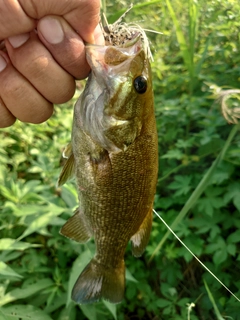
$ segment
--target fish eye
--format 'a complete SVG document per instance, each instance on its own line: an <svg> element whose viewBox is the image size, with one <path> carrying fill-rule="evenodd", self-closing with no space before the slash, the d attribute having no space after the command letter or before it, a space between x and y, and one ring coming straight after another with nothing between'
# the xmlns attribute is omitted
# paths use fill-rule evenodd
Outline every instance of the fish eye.
<svg viewBox="0 0 240 320"><path fill-rule="evenodd" d="M137 77L134 80L134 87L137 92L141 94L145 93L147 89L147 78L144 76L141 75Z"/></svg>

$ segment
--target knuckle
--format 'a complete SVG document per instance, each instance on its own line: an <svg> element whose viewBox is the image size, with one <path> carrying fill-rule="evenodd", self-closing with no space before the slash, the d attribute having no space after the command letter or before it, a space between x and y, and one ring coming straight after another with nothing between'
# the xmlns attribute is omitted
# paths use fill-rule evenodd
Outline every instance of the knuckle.
<svg viewBox="0 0 240 320"><path fill-rule="evenodd" d="M5 128L10 126L13 125L16 120L16 119L7 108L1 97L0 98L0 128Z"/></svg>

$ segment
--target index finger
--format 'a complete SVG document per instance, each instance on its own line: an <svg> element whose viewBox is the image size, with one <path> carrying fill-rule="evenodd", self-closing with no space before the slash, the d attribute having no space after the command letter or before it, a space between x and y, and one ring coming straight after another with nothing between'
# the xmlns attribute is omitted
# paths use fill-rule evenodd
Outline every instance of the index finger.
<svg viewBox="0 0 240 320"><path fill-rule="evenodd" d="M35 28L37 20L38 20L47 15L56 15L63 16L76 32L77 31L83 40L87 42L93 43L94 41L93 33L99 21L100 0L71 0L67 1L63 0L30 0L2 0L0 3L0 41L11 36L23 33L29 32Z"/></svg>

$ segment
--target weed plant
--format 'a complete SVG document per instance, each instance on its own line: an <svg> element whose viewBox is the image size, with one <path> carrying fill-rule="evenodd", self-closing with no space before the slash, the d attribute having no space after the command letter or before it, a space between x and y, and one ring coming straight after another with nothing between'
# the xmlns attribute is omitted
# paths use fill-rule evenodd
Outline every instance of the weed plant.
<svg viewBox="0 0 240 320"><path fill-rule="evenodd" d="M119 319L190 320L240 319L240 305L186 250L168 231L158 218L154 217L151 239L144 255L138 259L131 256L130 247L126 253L127 278L125 300L117 306L104 301L91 305L75 305L70 298L72 286L81 271L94 253L94 242L81 245L59 235L59 229L71 215L78 202L76 188L72 180L61 188L56 188L56 183L60 170L62 150L70 139L73 105L79 95L79 90L71 102L61 106L56 106L54 116L44 124L33 125L17 122L14 126L0 131L0 320L28 319L39 320ZM227 285L234 294L240 298L240 172L240 138L238 125L229 125L222 115L219 105L212 98L211 88L239 88L240 60L240 22L239 18L240 4L238 0L191 0L187 1L173 0L153 1L135 1L135 6L126 18L127 21L135 21L145 28L163 32L163 36L149 32L154 59L152 65L156 115L159 140L159 176L155 201L155 209L208 268ZM128 1L103 2L110 23L115 21L129 5ZM239 108L237 98L231 104Z"/></svg>

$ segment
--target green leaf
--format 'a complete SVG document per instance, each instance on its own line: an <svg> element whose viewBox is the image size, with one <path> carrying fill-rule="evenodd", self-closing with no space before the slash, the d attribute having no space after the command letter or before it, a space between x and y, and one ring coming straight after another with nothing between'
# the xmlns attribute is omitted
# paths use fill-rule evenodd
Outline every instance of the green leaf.
<svg viewBox="0 0 240 320"><path fill-rule="evenodd" d="M13 203L17 203L19 199L18 198L13 192L12 190L2 185L0 185L0 195L1 193L3 197L4 196L7 199L13 202Z"/></svg>
<svg viewBox="0 0 240 320"><path fill-rule="evenodd" d="M95 305L80 305L80 308L85 316L88 318L86 319L93 320L97 320L97 316L96 307Z"/></svg>
<svg viewBox="0 0 240 320"><path fill-rule="evenodd" d="M116 305L104 300L103 299L103 303L113 316L115 320L117 320L117 309Z"/></svg>
<svg viewBox="0 0 240 320"><path fill-rule="evenodd" d="M227 257L227 253L226 249L221 249L223 250L219 250L215 252L213 256L213 260L215 264L215 265L219 265L225 261L226 261Z"/></svg>
<svg viewBox="0 0 240 320"><path fill-rule="evenodd" d="M175 181L169 184L168 188L174 190L178 190L175 192L175 196L178 196L187 194L191 189L190 182L191 184L192 177L190 176L182 176L176 175L175 177Z"/></svg>
<svg viewBox="0 0 240 320"><path fill-rule="evenodd" d="M55 217L62 213L65 209L63 208L61 208L51 203L48 206L48 210L51 211L45 214L42 214L38 217L32 221L28 227L18 239L19 240L20 240L29 235L35 232L38 232L45 227L50 224L54 217Z"/></svg>
<svg viewBox="0 0 240 320"><path fill-rule="evenodd" d="M200 256L202 252L202 249L204 245L204 241L202 239L198 238L195 237L191 235L192 236L187 237L184 242L190 249L195 255ZM191 254L184 248L182 248L178 251L181 251L184 257L187 262L191 261L193 258Z"/></svg>
<svg viewBox="0 0 240 320"><path fill-rule="evenodd" d="M227 203L232 200L236 208L240 211L240 183L236 182L232 183L228 186L227 191L224 196L224 202Z"/></svg>
<svg viewBox="0 0 240 320"><path fill-rule="evenodd" d="M214 209L216 209L220 208L224 206L224 202L223 197L217 197L223 193L223 189L219 187L208 186L210 187L206 188L205 193L206 197L199 200L198 201L198 207L200 212L205 212L210 216L212 216L214 212Z"/></svg>
<svg viewBox="0 0 240 320"><path fill-rule="evenodd" d="M221 184L228 179L230 179L230 177L234 170L234 166L233 165L228 163L225 161L223 161L218 167L216 171L214 173L211 180L213 184L221 185L219 184Z"/></svg>
<svg viewBox="0 0 240 320"><path fill-rule="evenodd" d="M125 273L126 280L137 283L139 281L133 277L128 268L126 268L126 275Z"/></svg>
<svg viewBox="0 0 240 320"><path fill-rule="evenodd" d="M228 244L227 247L227 251L230 255L235 256L236 254L237 249L235 244L231 243L233 244Z"/></svg>
<svg viewBox="0 0 240 320"><path fill-rule="evenodd" d="M61 291L58 287L58 291L53 302L49 305L44 308L44 311L48 314L60 309L64 306L66 305L66 300L67 296L66 291ZM41 296L43 301L47 301L44 299L47 293L51 294L53 288L56 288L56 285L54 285L49 287L45 290L43 290ZM39 302L39 298L38 300L36 295L35 297L35 301L37 299ZM49 296L48 295L47 302L48 302L48 300Z"/></svg>
<svg viewBox="0 0 240 320"><path fill-rule="evenodd" d="M77 279L82 271L89 262L91 260L92 256L91 252L88 250L86 250L78 256L78 257L74 262L71 270L70 275L68 286L68 292L66 305L69 306L69 305L72 301L71 299L71 295L72 289Z"/></svg>
<svg viewBox="0 0 240 320"><path fill-rule="evenodd" d="M205 213L210 216L212 216L214 211L214 209L211 202L208 198L203 198L198 201L198 207L199 211Z"/></svg>
<svg viewBox="0 0 240 320"><path fill-rule="evenodd" d="M232 233L228 236L227 241L229 243L239 243L240 241L240 230L238 230Z"/></svg>
<svg viewBox="0 0 240 320"><path fill-rule="evenodd" d="M3 250L20 250L22 251L32 247L41 247L41 245L39 244L33 244L26 242L18 241L14 239L8 238L2 238L4 239L0 239L0 251Z"/></svg>
<svg viewBox="0 0 240 320"><path fill-rule="evenodd" d="M26 287L22 288L15 289L7 293L2 296L0 296L0 306L2 306L8 303L19 299L23 299L33 295L46 288L50 287L53 283L50 279L44 279L37 281L37 282Z"/></svg>
<svg viewBox="0 0 240 320"><path fill-rule="evenodd" d="M224 240L221 236L217 236L219 237L213 241L215 242L211 242L213 243L207 245L206 250L207 253L214 253L222 251L226 252L226 245L225 238Z"/></svg>
<svg viewBox="0 0 240 320"><path fill-rule="evenodd" d="M0 262L0 274L4 276L12 277L17 278L15 277L19 278L23 278L22 277L21 275L17 273L5 263L1 261Z"/></svg>
<svg viewBox="0 0 240 320"><path fill-rule="evenodd" d="M38 212L43 212L46 207L46 206L41 205L41 208L38 208L38 206L29 204L25 205L20 205L18 204L16 205L12 203L12 204L8 206L13 210L13 214L17 216L18 217L24 216L25 217L29 215L37 214L35 213Z"/></svg>
<svg viewBox="0 0 240 320"><path fill-rule="evenodd" d="M37 320L52 320L52 318L42 310L30 305L16 305L12 306L1 308L2 313L3 313L7 320L20 320L18 319L25 320L30 320L28 319Z"/></svg>
<svg viewBox="0 0 240 320"><path fill-rule="evenodd" d="M228 202L236 196L239 196L240 194L240 183L238 182L235 182L231 183L231 184L227 186L227 191L225 195L225 201Z"/></svg>
<svg viewBox="0 0 240 320"><path fill-rule="evenodd" d="M4 314L1 307L0 308L0 319L3 320L12 320Z"/></svg>
<svg viewBox="0 0 240 320"><path fill-rule="evenodd" d="M219 138L213 138L212 140L207 143L202 145L198 150L198 155L200 156L204 156L209 154L213 154L217 152L219 152L219 150L221 150L223 143L224 145L224 140L223 140Z"/></svg>
<svg viewBox="0 0 240 320"><path fill-rule="evenodd" d="M168 300L161 298L159 298L157 302L158 307L160 308L164 308L172 304L172 302Z"/></svg>
<svg viewBox="0 0 240 320"><path fill-rule="evenodd" d="M76 318L76 308L73 302L72 303L68 305L70 306L64 308L61 312L57 320L72 320Z"/></svg>
<svg viewBox="0 0 240 320"><path fill-rule="evenodd" d="M239 196L235 196L233 200L233 202L235 206L238 210L240 213L240 194L237 195Z"/></svg>
<svg viewBox="0 0 240 320"><path fill-rule="evenodd" d="M178 159L178 160L182 159L184 154L178 149L171 149L173 150L169 150L166 154L161 157L163 159Z"/></svg>

